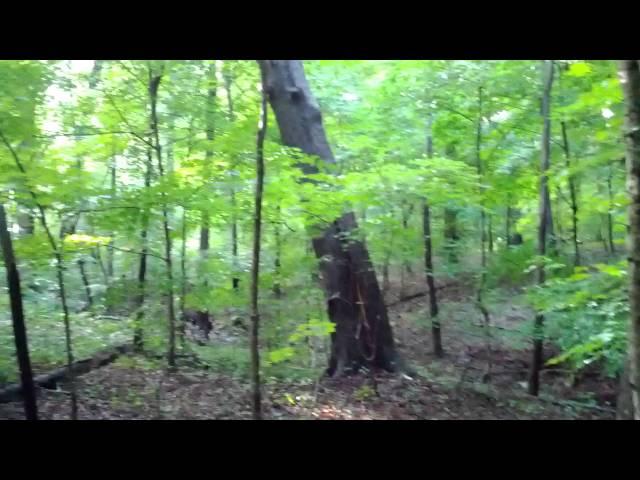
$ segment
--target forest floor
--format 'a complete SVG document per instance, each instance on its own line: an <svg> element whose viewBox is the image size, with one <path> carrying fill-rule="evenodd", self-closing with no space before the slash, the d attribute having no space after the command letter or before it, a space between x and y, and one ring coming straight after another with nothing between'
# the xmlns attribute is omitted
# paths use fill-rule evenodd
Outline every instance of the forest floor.
<svg viewBox="0 0 640 480"><path fill-rule="evenodd" d="M508 336L492 338L492 376L488 383L481 382L487 366L486 337L480 328L470 328L465 319L480 323L480 316L473 305L473 290L464 284L453 284L441 291L444 359L437 359L432 355L426 296L395 304L389 311L400 352L416 370L415 376L381 373L336 379L323 378L292 381L268 379L264 389L264 418L271 419L424 419L613 419L616 384L594 370L583 376L577 384L561 369L542 371L540 398L532 398L525 393L529 350L526 341L519 346L508 340ZM79 419L251 419L251 407L248 381L223 372L183 365L176 373L169 373L156 362L137 356L127 356L78 378ZM57 391L41 389L39 395L40 417L46 419L67 419L69 414L69 398L64 385ZM506 302L492 313L492 324L502 332L515 331L533 316L523 307ZM0 419L21 419L23 415L20 402L0 404ZM397 288L392 288L387 303L398 298ZM215 334L209 348L217 348Z"/></svg>

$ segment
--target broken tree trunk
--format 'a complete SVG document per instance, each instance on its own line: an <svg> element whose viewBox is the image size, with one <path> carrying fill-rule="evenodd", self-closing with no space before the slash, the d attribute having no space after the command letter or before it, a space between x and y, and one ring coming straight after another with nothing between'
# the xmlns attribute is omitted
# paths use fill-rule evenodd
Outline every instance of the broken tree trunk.
<svg viewBox="0 0 640 480"><path fill-rule="evenodd" d="M377 367L392 371L398 368L399 362L385 305L367 249L362 241L347 237L357 226L355 215L350 212L333 221L312 243L319 262L327 295L327 308L330 320L335 323L337 330L333 333L328 375L339 375L358 371L362 366ZM322 115L317 103L311 92L300 60L265 60L260 62L265 72L267 93L279 127L282 141L286 146L298 148L308 155L316 156L326 163L335 162L323 125ZM316 173L317 167L307 164L299 164L305 174Z"/></svg>

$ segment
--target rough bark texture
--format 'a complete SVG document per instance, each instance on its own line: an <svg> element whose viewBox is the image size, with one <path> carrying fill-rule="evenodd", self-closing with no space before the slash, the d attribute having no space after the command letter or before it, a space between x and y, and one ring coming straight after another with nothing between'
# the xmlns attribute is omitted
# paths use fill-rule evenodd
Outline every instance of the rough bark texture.
<svg viewBox="0 0 640 480"><path fill-rule="evenodd" d="M26 420L37 420L37 404L27 338L27 333L23 310L21 288L17 263L13 251L13 247L8 229L4 206L0 203L0 241L7 278L8 293L9 293L16 354L21 380L20 386L23 394L25 416Z"/></svg>
<svg viewBox="0 0 640 480"><path fill-rule="evenodd" d="M398 367L398 361L391 328L381 292L364 242L346 237L357 225L354 213L347 213L330 224L320 236L313 239L315 254L320 260L320 267L328 298L328 311L331 321L336 324L336 330L332 335L332 344L328 372L331 376L359 370L363 366L379 367L392 371ZM306 154L316 156L325 162L334 163L334 158L326 136L319 107L309 88L301 61L265 60L260 63L266 74L266 85L270 103L275 114L283 143L288 146L299 148ZM302 172L311 173L317 171L315 165L301 164Z"/></svg>
<svg viewBox="0 0 640 480"><path fill-rule="evenodd" d="M625 127L627 178L627 188L630 202L628 212L629 217L628 222L629 226L628 239L630 288L629 295L630 306L629 319L629 372L626 380L631 391L633 419L640 420L640 60L625 60L619 62L619 68L626 106Z"/></svg>
<svg viewBox="0 0 640 480"><path fill-rule="evenodd" d="M552 224L550 220L550 200L548 184L548 172L550 165L550 154L551 126L550 111L551 93L554 72L553 61L545 61L543 65L545 74L542 105L543 131L541 148L540 197L538 234L538 254L542 257L546 256L548 227ZM537 396L539 391L539 377L543 359L543 330L544 316L540 313L535 316L532 360L529 377L528 392L532 395ZM537 269L537 283L542 286L545 282L545 272L544 265L540 264Z"/></svg>

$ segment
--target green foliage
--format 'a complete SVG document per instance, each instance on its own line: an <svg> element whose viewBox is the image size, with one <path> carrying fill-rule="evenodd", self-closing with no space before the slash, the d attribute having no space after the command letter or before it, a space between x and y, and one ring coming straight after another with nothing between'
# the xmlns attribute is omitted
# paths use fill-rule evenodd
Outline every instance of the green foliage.
<svg viewBox="0 0 640 480"><path fill-rule="evenodd" d="M571 276L551 280L542 288L536 288L531 293L532 301L546 316L550 335L562 350L562 354L548 361L549 366L565 362L577 370L595 361L602 360L608 373L614 375L621 371L624 356L626 349L626 327L629 309L626 288L626 272L624 263L612 265L599 264L589 268L583 267L577 268Z"/></svg>

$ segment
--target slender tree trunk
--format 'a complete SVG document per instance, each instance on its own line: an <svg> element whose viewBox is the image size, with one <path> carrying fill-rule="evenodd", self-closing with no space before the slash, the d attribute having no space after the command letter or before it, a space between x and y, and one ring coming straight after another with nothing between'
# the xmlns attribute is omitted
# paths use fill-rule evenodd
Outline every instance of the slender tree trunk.
<svg viewBox="0 0 640 480"><path fill-rule="evenodd" d="M630 306L629 319L629 373L627 379L631 393L631 401L634 420L640 420L640 60L624 60L619 62L619 70L626 104L625 129L627 180L627 186L630 203L628 211L629 221L628 241L630 290L629 297Z"/></svg>
<svg viewBox="0 0 640 480"><path fill-rule="evenodd" d="M458 258L457 245L459 238L457 227L457 217L458 211L454 208L448 207L444 209L444 229L445 249L447 253L447 259L448 263L454 264L458 263Z"/></svg>
<svg viewBox="0 0 640 480"><path fill-rule="evenodd" d="M430 316L431 320L434 355L441 359L444 355L441 334L441 325L438 318L438 314L437 291L435 285L433 258L430 207L426 197L423 201L423 228L425 255L425 269L426 279L429 295ZM432 132L433 114L429 112L426 152L428 158L433 158L433 136Z"/></svg>
<svg viewBox="0 0 640 480"><path fill-rule="evenodd" d="M505 241L507 246L510 245L511 241L511 208L508 204L506 208L505 221ZM509 202L511 201L510 194L507 200Z"/></svg>
<svg viewBox="0 0 640 480"><path fill-rule="evenodd" d="M235 292L238 293L240 279L238 277L238 232L237 221L236 190L233 183L230 190L231 213L231 231L232 253L233 274L232 279L232 286ZM223 67L223 75L227 100L227 113L228 117L231 122L235 121L235 116L233 103L232 88L233 79L228 67L228 63L226 61ZM232 172L236 170L236 160L234 156L232 160Z"/></svg>
<svg viewBox="0 0 640 480"><path fill-rule="evenodd" d="M607 217L607 224L608 238L611 255L615 255L615 247L613 239L613 201L612 180L613 170L610 165L607 181L608 192L609 206Z"/></svg>
<svg viewBox="0 0 640 480"><path fill-rule="evenodd" d="M389 247L385 255L384 261L382 267L382 290L383 294L388 294L390 287L390 277L389 272L390 262L392 251L390 247Z"/></svg>
<svg viewBox="0 0 640 480"><path fill-rule="evenodd" d="M211 160L213 156L213 149L211 144L214 140L215 126L214 122L215 116L217 90L216 85L216 69L215 62L212 62L209 70L208 77L207 103L205 117L205 131L207 142L207 147L205 151L205 182L209 183L209 178L211 171ZM200 235L200 250L204 259L209 249L210 225L209 211L202 211L202 223Z"/></svg>
<svg viewBox="0 0 640 480"><path fill-rule="evenodd" d="M115 201L117 189L117 161L115 147L115 142L112 146L112 153L110 165L110 197L111 201ZM107 248L107 273L110 283L114 277L114 251L113 247L115 244L115 236L114 232L111 232L111 240Z"/></svg>
<svg viewBox="0 0 640 480"><path fill-rule="evenodd" d="M387 311L367 249L362 241L345 239L345 235L358 227L354 213L347 213L334 221L318 236L312 240L317 258L321 259L320 266L327 293L329 318L336 324L336 330L332 335L331 357L328 370L328 375L336 375L359 370L361 366L378 367L393 371L398 368L400 360L395 348L392 331L387 315ZM326 163L336 163L327 140L319 107L309 88L301 60L265 60L260 63L266 75L267 92L278 124L282 140L286 146L299 148L308 155L317 156ZM301 163L300 167L306 175L318 171L315 166Z"/></svg>
<svg viewBox="0 0 640 480"><path fill-rule="evenodd" d="M551 94L554 70L552 61L548 60L543 62L544 72L544 85L542 107L543 126L540 183L540 200L538 238L538 255L543 258L547 252L547 231L550 222L548 216L550 214L548 180L548 171L550 167L550 156L551 122L550 116ZM543 331L544 317L542 313L537 313L535 317L532 360L529 377L528 388L529 394L537 396L539 392L539 376L543 361ZM537 283L542 286L545 282L545 266L541 262L537 269Z"/></svg>
<svg viewBox="0 0 640 480"><path fill-rule="evenodd" d="M402 224L405 235L409 228L408 223L414 209L414 205L411 203L403 202L402 209ZM403 264L405 273L411 275L412 273L411 264L405 252L405 256Z"/></svg>
<svg viewBox="0 0 640 480"><path fill-rule="evenodd" d="M260 118L256 143L256 179L254 225L253 252L251 278L251 334L250 339L253 395L253 415L255 420L262 420L259 345L259 329L260 317L258 303L261 238L262 216L262 202L264 178L264 143L266 134L268 117L267 108L266 73L261 65L261 74L262 94Z"/></svg>
<svg viewBox="0 0 640 480"><path fill-rule="evenodd" d="M175 367L176 341L175 342L176 326L176 321L174 305L174 293L172 259L172 242L169 223L169 216L166 193L162 192L162 207L163 227L165 243L165 261L167 280L168 284L167 289L168 298L167 303L169 342L167 355L167 359L169 368ZM162 72L155 74L150 67L149 70L150 125L154 140L154 146L160 179L164 178L164 168L159 133L157 110L157 105L158 91L162 78Z"/></svg>
<svg viewBox="0 0 640 480"><path fill-rule="evenodd" d="M70 320L64 281L64 268L63 256L59 246L47 223L44 207L39 202L36 194L33 190L29 189L29 193L33 201L37 208L41 225L46 235L53 254L54 254L59 294L63 315L63 320L65 335L65 341L67 361L67 366L69 370L70 397L71 403L71 420L77 420L77 395L74 375L71 367L74 361L73 355L71 331ZM16 165L22 174L26 176L27 173L18 155L2 132L0 130L0 139L10 152L15 161Z"/></svg>
<svg viewBox="0 0 640 480"><path fill-rule="evenodd" d="M134 324L134 335L133 340L134 348L137 352L141 352L144 347L144 335L142 323L144 318L144 308L146 284L146 277L148 253L148 235L150 216L149 208L145 206L142 212L140 239L141 237L141 251L138 270L138 288L136 302L136 318ZM151 179L153 170L152 147L147 148L146 168L144 182L145 191L149 190L151 186Z"/></svg>
<svg viewBox="0 0 640 480"><path fill-rule="evenodd" d="M490 213L488 216L488 250L491 254L494 250L493 234L492 221L492 217L493 217Z"/></svg>
<svg viewBox="0 0 640 480"><path fill-rule="evenodd" d="M278 300L281 296L281 282L280 284L281 276L281 240L280 225L281 215L280 204L277 207L277 214L276 216L277 220L275 224L274 234L275 238L275 247L276 251L275 253L274 270L275 280L273 286L273 291L274 295Z"/></svg>
<svg viewBox="0 0 640 480"><path fill-rule="evenodd" d="M481 199L480 223L481 257L481 268L480 281L478 287L476 299L478 307L483 317L486 340L487 364L486 371L483 377L483 381L486 382L490 380L492 368L492 358L490 314L483 301L483 294L486 283L487 255L486 248L486 215L484 198ZM483 182L484 170L481 156L482 146L483 92L483 87L479 87L478 92L478 113L476 137L476 164L478 176L481 183ZM481 192L483 198L485 192Z"/></svg>
<svg viewBox="0 0 640 480"><path fill-rule="evenodd" d="M568 179L568 184L570 196L570 204L572 215L572 241L574 249L574 266L578 267L581 263L578 235L578 214L577 191L575 181L575 176L570 172L571 164L570 145L568 139L567 131L565 122L562 120L561 125L563 141L563 147L567 170L569 170Z"/></svg>
<svg viewBox="0 0 640 480"><path fill-rule="evenodd" d="M187 223L186 208L183 207L181 238L180 264L181 276L181 284L180 303L179 307L180 311L179 334L181 346L184 350L186 342L186 325L185 306L187 291L187 284L188 280L186 270L186 254L187 232Z"/></svg>
<svg viewBox="0 0 640 480"><path fill-rule="evenodd" d="M16 357L20 373L22 395L26 420L38 420L36 394L30 358L26 325L24 318L21 289L18 269L8 228L4 206L0 203L0 246L2 250L4 263L6 271L8 291L9 295L16 352Z"/></svg>
<svg viewBox="0 0 640 480"><path fill-rule="evenodd" d="M93 300L90 283L86 272L85 263L83 259L78 260L78 264L81 275L81 277L85 291L87 301L87 305L90 309L93 305Z"/></svg>

